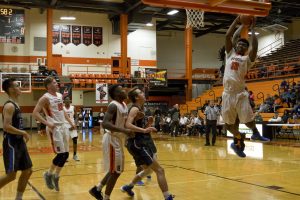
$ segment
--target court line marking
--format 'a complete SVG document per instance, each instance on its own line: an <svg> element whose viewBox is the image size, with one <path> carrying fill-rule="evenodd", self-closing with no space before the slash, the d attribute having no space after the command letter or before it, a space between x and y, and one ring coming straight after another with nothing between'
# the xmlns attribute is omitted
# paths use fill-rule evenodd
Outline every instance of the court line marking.
<svg viewBox="0 0 300 200"><path fill-rule="evenodd" d="M191 171L198 173L207 175L223 179L235 182L237 182L245 184L254 186L259 187L270 190L276 191L293 195L298 196L300 196L300 193L296 193L283 190L279 189L274 189L270 188L267 186L257 184L244 181L222 176L210 173L203 172L193 169L182 167L174 165L165 165L167 166L171 166L179 168L184 170ZM294 170L289 170L292 171L296 171ZM295 170L298 171L300 170ZM181 182L180 184L182 184Z"/></svg>

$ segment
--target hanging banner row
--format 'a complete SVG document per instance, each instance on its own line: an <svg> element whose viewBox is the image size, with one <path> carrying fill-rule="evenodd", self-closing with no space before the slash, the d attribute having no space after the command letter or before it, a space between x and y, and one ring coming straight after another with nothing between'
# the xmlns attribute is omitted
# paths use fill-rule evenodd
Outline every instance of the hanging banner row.
<svg viewBox="0 0 300 200"><path fill-rule="evenodd" d="M60 25L54 24L53 27L52 31L53 39L53 43L54 45L59 43L60 42L66 45L72 42L73 44L77 46L82 43L87 46L93 44L98 47L98 46L102 45L103 41L102 27L81 26L73 25Z"/></svg>

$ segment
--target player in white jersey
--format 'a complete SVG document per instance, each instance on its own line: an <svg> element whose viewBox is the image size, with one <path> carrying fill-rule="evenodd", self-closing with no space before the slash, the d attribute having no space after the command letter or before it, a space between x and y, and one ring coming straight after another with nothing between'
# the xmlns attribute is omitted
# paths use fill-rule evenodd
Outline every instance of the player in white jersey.
<svg viewBox="0 0 300 200"><path fill-rule="evenodd" d="M109 105L103 121L103 128L105 129L105 133L103 137L103 158L104 166L106 173L105 177L101 181L98 185L90 189L89 193L97 199L101 199L108 200L118 178L124 169L124 151L123 149L126 136L132 137L134 133L130 130L125 128L125 122L127 117L128 111L127 107L124 101L127 97L125 90L119 85L112 85L109 89L109 95L113 101ZM104 198L100 190L106 185L104 196Z"/></svg>
<svg viewBox="0 0 300 200"><path fill-rule="evenodd" d="M248 40L243 38L237 39L237 37L243 27L243 25L234 33L236 27L240 21L238 16L229 28L226 34L225 51L226 49L226 63L223 81L224 89L222 96L222 114L226 127L234 136L234 141L231 145L232 148L238 156L243 157L247 155L243 152L245 147L244 140L244 136L239 131L239 123L243 123L248 127L253 130L253 134L252 139L257 139L263 141L268 141L268 139L261 136L255 125L254 116L248 97L248 93L245 89L245 76L247 72L252 66L256 58L257 52L258 44L254 29L254 21L251 26L251 48L247 56L247 53L249 46ZM233 33L234 35L232 40Z"/></svg>
<svg viewBox="0 0 300 200"><path fill-rule="evenodd" d="M59 175L69 155L69 145L68 141L69 137L67 133L67 129L65 125L65 121L66 119L70 125L71 123L71 129L75 129L76 127L74 123L70 119L66 113L63 109L63 103L62 94L58 93L58 84L53 77L49 76L44 80L44 84L47 90L47 91L39 100L33 111L33 117L37 120L46 125L46 132L50 139L54 153L57 153L49 169L44 173L44 177L46 184L49 189L54 189L59 192ZM42 117L40 113L42 110L45 114L46 120Z"/></svg>
<svg viewBox="0 0 300 200"><path fill-rule="evenodd" d="M73 142L73 159L76 161L80 161L77 154L77 148L78 134L76 129L69 130L71 129L72 124L69 124L68 121L65 121L67 129L68 134L71 138ZM75 121L75 108L72 104L71 106L71 101L69 97L66 97L64 100L64 111L66 112L73 124L76 124Z"/></svg>

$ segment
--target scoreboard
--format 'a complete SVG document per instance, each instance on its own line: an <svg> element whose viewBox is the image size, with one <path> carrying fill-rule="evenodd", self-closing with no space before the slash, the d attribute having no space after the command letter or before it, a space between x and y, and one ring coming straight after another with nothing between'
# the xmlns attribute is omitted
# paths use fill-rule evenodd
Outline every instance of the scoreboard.
<svg viewBox="0 0 300 200"><path fill-rule="evenodd" d="M25 28L24 19L25 17L24 10L20 9L6 8L1 8L0 6L0 43L9 43L24 44L25 40Z"/></svg>

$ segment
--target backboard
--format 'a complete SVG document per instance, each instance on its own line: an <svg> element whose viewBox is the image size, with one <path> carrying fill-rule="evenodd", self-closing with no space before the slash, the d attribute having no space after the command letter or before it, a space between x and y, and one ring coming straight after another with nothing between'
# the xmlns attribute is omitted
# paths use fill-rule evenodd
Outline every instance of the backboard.
<svg viewBox="0 0 300 200"><path fill-rule="evenodd" d="M6 73L2 72L1 74L0 72L0 78L1 84L0 82L1 88L1 92L5 92L2 89L2 83L5 79L10 78L15 78L16 80L19 84L23 93L30 93L31 91L31 74L29 73Z"/></svg>
<svg viewBox="0 0 300 200"><path fill-rule="evenodd" d="M197 9L202 10L206 12L213 12L233 14L241 14L248 15L259 16L263 17L268 15L271 8L271 3L269 3L269 0L260 0L256 1L246 0L142 0L143 3L148 5L160 7L176 8L181 9Z"/></svg>

